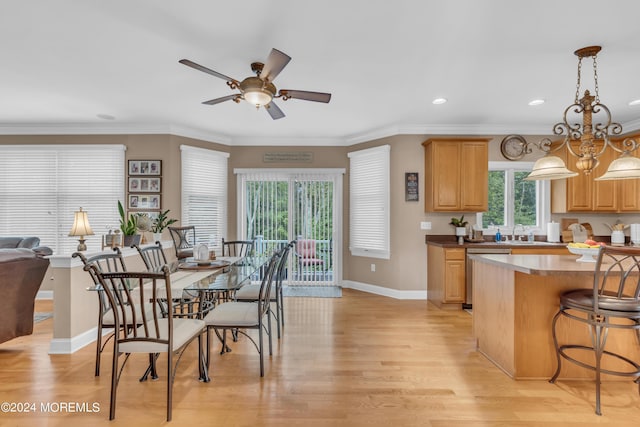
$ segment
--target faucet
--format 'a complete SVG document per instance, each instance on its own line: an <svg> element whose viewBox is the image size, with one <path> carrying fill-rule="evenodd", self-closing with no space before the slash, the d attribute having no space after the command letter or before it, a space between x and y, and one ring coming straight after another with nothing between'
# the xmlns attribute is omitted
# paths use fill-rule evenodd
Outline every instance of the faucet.
<svg viewBox="0 0 640 427"><path fill-rule="evenodd" d="M524 231L524 226L521 224L517 224L513 227L512 236L512 241L515 241L516 239L516 230L518 230L519 229L521 231L520 238L522 237L522 231Z"/></svg>

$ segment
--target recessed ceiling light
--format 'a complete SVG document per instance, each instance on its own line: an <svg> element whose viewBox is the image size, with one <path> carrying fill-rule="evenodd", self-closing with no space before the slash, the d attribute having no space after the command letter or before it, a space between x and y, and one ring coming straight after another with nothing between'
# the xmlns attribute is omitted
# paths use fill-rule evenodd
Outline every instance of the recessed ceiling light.
<svg viewBox="0 0 640 427"><path fill-rule="evenodd" d="M437 98L432 101L433 104L438 105L443 104L447 102L447 99L443 98Z"/></svg>
<svg viewBox="0 0 640 427"><path fill-rule="evenodd" d="M630 101L628 104L629 106L633 106L640 105L640 99L635 99L637 100Z"/></svg>
<svg viewBox="0 0 640 427"><path fill-rule="evenodd" d="M545 103L545 100L541 99L534 99L527 104L530 106L536 106L541 105Z"/></svg>
<svg viewBox="0 0 640 427"><path fill-rule="evenodd" d="M107 114L97 114L96 116L101 119L106 120L114 120L115 118L114 116Z"/></svg>

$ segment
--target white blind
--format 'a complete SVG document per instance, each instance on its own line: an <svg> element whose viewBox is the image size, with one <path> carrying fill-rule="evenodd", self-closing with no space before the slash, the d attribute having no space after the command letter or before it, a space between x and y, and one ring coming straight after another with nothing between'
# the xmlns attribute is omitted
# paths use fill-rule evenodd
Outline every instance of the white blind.
<svg viewBox="0 0 640 427"><path fill-rule="evenodd" d="M121 145L43 145L19 146L0 146L0 234L6 236L38 236L41 240L41 245L50 247L56 254L70 254L76 250L78 243L77 238L67 236L73 224L74 212L82 207L87 213L94 235L85 237L89 251L99 251L101 247L101 235L118 226L117 201L124 198L124 179L125 147Z"/></svg>
<svg viewBox="0 0 640 427"><path fill-rule="evenodd" d="M390 255L390 216L389 212L390 200L390 145L383 146L347 153L350 160L350 241L349 246L352 255L389 259Z"/></svg>
<svg viewBox="0 0 640 427"><path fill-rule="evenodd" d="M198 243L204 243L219 252L221 248L221 239L226 236L227 224L227 175L229 154L222 152L183 145L181 149L182 167L182 225L192 225L196 227L196 239Z"/></svg>

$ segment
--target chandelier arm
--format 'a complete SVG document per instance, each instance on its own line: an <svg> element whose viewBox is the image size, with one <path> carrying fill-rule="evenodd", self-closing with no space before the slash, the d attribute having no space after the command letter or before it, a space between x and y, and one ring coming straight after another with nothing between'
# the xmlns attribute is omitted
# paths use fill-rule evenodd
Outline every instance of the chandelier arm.
<svg viewBox="0 0 640 427"><path fill-rule="evenodd" d="M622 141L621 145L622 147L623 148L619 149L612 144L611 146L617 151L621 153L624 153L629 154L637 149L639 146L638 142L635 139L631 138L626 138Z"/></svg>

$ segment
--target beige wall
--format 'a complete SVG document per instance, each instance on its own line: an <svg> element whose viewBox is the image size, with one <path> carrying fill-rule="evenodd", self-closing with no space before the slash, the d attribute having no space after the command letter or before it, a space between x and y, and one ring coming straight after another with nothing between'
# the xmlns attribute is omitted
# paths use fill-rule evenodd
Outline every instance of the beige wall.
<svg viewBox="0 0 640 427"><path fill-rule="evenodd" d="M345 168L347 172L344 179L343 198L344 211L343 218L343 279L399 290L426 291L426 249L424 243L424 235L454 234L449 222L454 215L450 213L428 214L423 211L425 175L422 142L435 135L400 135L376 140L347 147L297 146L293 147L229 146L171 135L50 135L46 136L0 136L0 144L123 144L127 146L126 159L159 159L163 161L162 182L162 209L171 209L171 216L180 218L181 208L180 191L180 145L184 144L217 150L230 153L229 163L228 238L236 238L236 178L233 172L234 168ZM348 199L348 152L384 144L391 144L391 259L387 260L350 256L348 249ZM607 234L603 222L614 222L617 218L627 223L640 221L640 215L570 215L584 221L591 221L596 234ZM313 161L309 163L265 163L262 156L267 152L281 152L313 152ZM418 172L420 176L420 201L407 203L404 198L404 172ZM503 136L491 136L489 160L504 160L499 151L499 146ZM420 221L431 221L433 230L426 231L420 230ZM526 136L527 140L540 140L542 136ZM476 216L470 213L465 217L474 223ZM371 273L371 264L376 264L376 271ZM557 221L562 215L553 215ZM525 160L535 160L533 155Z"/></svg>

